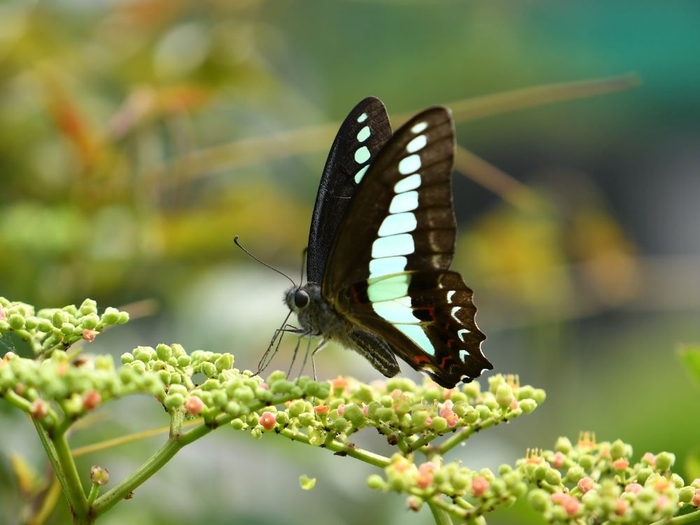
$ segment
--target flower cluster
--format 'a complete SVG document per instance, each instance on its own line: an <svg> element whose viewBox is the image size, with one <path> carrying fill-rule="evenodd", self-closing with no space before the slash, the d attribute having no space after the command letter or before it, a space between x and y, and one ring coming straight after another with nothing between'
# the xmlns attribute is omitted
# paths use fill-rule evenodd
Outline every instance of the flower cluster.
<svg viewBox="0 0 700 525"><path fill-rule="evenodd" d="M111 356L82 357L71 360L65 352L56 349L52 354L40 361L21 357L9 351L0 361L0 395L13 404L28 413L48 430L62 424L69 423L111 399L134 393L154 393L163 389L162 384L156 374L136 374L131 370L123 368L116 370Z"/></svg>
<svg viewBox="0 0 700 525"><path fill-rule="evenodd" d="M372 488L386 491L390 490L408 494L407 506L416 512L427 501L461 519L473 519L499 508L509 507L527 492L527 486L517 472L508 472L498 479L488 468L477 472L462 466L456 461L445 464L438 460L428 461L416 464L413 457L395 454L389 466L385 468L386 480L377 475L369 476L368 485Z"/></svg>
<svg viewBox="0 0 700 525"><path fill-rule="evenodd" d="M676 458L666 451L655 455L647 452L635 465L631 463L632 447L620 441L596 443L594 436L585 432L575 446L567 438L559 438L553 451L532 451L515 468L529 484L538 487L529 494L530 504L551 523L582 523L583 516L587 519L586 523L610 522L619 523L649 523L670 518L686 507L700 507L700 480L696 480L690 485L686 486L682 478L670 471Z"/></svg>
<svg viewBox="0 0 700 525"><path fill-rule="evenodd" d="M88 298L78 307L71 305L60 308L42 309L35 313L34 307L24 303L10 301L0 296L0 338L7 333L14 333L22 339L28 342L37 356L48 356L55 350L66 350L74 344L80 341L92 342L97 334L112 325L125 324L128 320L128 314L111 307L106 309L102 315L98 315L96 302Z"/></svg>
<svg viewBox="0 0 700 525"><path fill-rule="evenodd" d="M489 392L481 392L478 382L447 390L426 379L421 386L407 378L394 378L368 385L344 377L331 381L330 392L323 391L323 395L287 402L284 407L270 406L257 419L254 433L276 430L294 439L302 439L312 444L330 446L347 444L349 436L366 427L374 428L386 436L388 442L398 447L405 454L428 446L434 439L449 434L455 438L450 446L454 446L481 429L507 421L532 410L545 398L543 391L510 383L502 376L496 376L491 379ZM295 383L288 382L282 373L271 374L267 384L272 392L289 391Z"/></svg>

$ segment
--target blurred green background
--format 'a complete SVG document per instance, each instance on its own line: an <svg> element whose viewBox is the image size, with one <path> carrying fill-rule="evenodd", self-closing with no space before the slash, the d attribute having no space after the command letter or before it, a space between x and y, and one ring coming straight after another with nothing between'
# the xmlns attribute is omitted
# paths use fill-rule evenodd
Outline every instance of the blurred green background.
<svg viewBox="0 0 700 525"><path fill-rule="evenodd" d="M458 142L538 195L524 200L489 180L489 170L459 165L453 188L460 229L455 266L475 292L479 324L489 338L483 347L499 373L519 373L522 382L547 389L548 401L529 417L479 435L454 454L470 468L493 467L523 456L527 447L552 447L557 436L595 430L599 440L624 439L638 452L676 452L680 473L700 440L700 429L690 414L699 393L674 354L679 344L700 340L700 107L696 99L700 82L699 2L617 1L547 2L235 0L32 1L4 0L0 5L0 295L48 308L93 298L103 307L132 304L135 320L100 337L88 350L119 355L137 345L179 341L187 348L234 352L238 368L253 369L286 312L280 300L288 282L245 257L230 241L236 234L259 257L297 278L319 177L337 125L358 100L370 95L381 97L392 116L405 116L432 104L458 105L473 98L540 85L636 73L642 83L634 90L457 122ZM363 483L373 468L268 436L259 441L223 428L188 449L100 522L106 524L274 523L431 524L429 513L409 514L401 498L372 492ZM15 523L19 505L7 453L23 454L40 470L45 468L38 440L25 418L1 406L0 523ZM76 446L168 423L163 410L142 398L107 406L100 425L75 433ZM159 437L84 459L85 472L93 462L110 468L114 480L126 475L164 440ZM358 356L332 347L317 357L320 379L346 374L370 381L379 375ZM525 523L532 519L523 506L490 518L490 523ZM293 342L290 337L271 367L287 369ZM319 478L315 491L303 492L298 484L300 473ZM387 444L368 435L358 443L388 454ZM67 523L66 510L51 523Z"/></svg>

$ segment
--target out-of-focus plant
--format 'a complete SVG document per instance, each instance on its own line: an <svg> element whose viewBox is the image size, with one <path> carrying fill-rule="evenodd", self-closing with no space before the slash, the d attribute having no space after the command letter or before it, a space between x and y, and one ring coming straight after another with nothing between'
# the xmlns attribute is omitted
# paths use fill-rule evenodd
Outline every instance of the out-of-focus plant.
<svg viewBox="0 0 700 525"><path fill-rule="evenodd" d="M234 368L234 355L198 350L188 354L179 344L139 347L123 354L118 368L109 356L82 356L79 349L108 327L126 322L128 315L110 307L100 316L94 301L86 300L81 305L35 311L31 305L0 298L0 338L9 334L27 341L35 356L26 358L8 351L0 361L0 398L29 415L53 469L55 491L45 491L27 462L16 456L13 463L25 503L23 521L39 525L51 515L59 489L67 501L75 524L91 524L119 503L130 499L139 486L159 471L183 447L227 424L256 438L273 435L364 462L382 470L367 479L369 488L405 494L407 507L415 512L428 505L436 523L483 522L485 515L524 498L550 523L650 523L656 521L685 523L700 516L700 479L688 485L673 471L674 457L671 453L645 454L634 464L632 447L620 441L597 443L591 435L583 433L576 445L562 437L552 450L532 450L514 465L502 465L497 474L486 468L477 472L447 458L450 451L476 433L532 412L545 398L544 391L520 385L516 377L492 376L487 391L481 391L478 382L447 390L427 380L421 385L399 377L366 385L346 377L323 383L303 377L290 382L282 372L274 372L266 379ZM169 433L161 448L131 474L105 491L110 484L108 465L95 464L87 473L78 471L68 436L74 425L100 406L133 394L146 394L164 407L169 419ZM352 436L369 427L379 432L396 451L389 457L354 445ZM314 480L301 477L302 488L313 489ZM195 384L195 373L206 379Z"/></svg>

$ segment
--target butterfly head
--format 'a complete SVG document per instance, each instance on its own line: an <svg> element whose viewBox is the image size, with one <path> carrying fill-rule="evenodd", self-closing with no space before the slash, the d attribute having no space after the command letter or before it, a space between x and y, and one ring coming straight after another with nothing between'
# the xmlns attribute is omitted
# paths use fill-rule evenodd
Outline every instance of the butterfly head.
<svg viewBox="0 0 700 525"><path fill-rule="evenodd" d="M291 287L285 292L284 301L288 307L297 317L300 325L306 333L316 335L323 332L323 328L319 325L321 322L318 316L322 315L323 304L320 285L313 282L308 282L302 286L296 285Z"/></svg>

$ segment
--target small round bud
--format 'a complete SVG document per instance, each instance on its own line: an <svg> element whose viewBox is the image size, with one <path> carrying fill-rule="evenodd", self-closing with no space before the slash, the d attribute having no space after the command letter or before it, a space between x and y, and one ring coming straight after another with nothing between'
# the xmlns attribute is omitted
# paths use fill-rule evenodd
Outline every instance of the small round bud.
<svg viewBox="0 0 700 525"><path fill-rule="evenodd" d="M266 410L260 417L258 423L267 431L274 429L277 423L276 418L274 414Z"/></svg>
<svg viewBox="0 0 700 525"><path fill-rule="evenodd" d="M102 400L101 396L98 392L93 390L86 393L83 397L82 402L82 406L85 411L90 411L96 408L100 405Z"/></svg>
<svg viewBox="0 0 700 525"><path fill-rule="evenodd" d="M196 396L190 396L185 403L185 408L190 415L197 416L201 412L204 407L204 404L200 398Z"/></svg>
<svg viewBox="0 0 700 525"><path fill-rule="evenodd" d="M674 465L675 461L675 455L671 453L665 452L660 452L656 457L656 468L662 471L668 470Z"/></svg>
<svg viewBox="0 0 700 525"><path fill-rule="evenodd" d="M90 479L93 484L97 485L102 486L106 485L109 481L109 469L95 465L91 467L90 474Z"/></svg>

